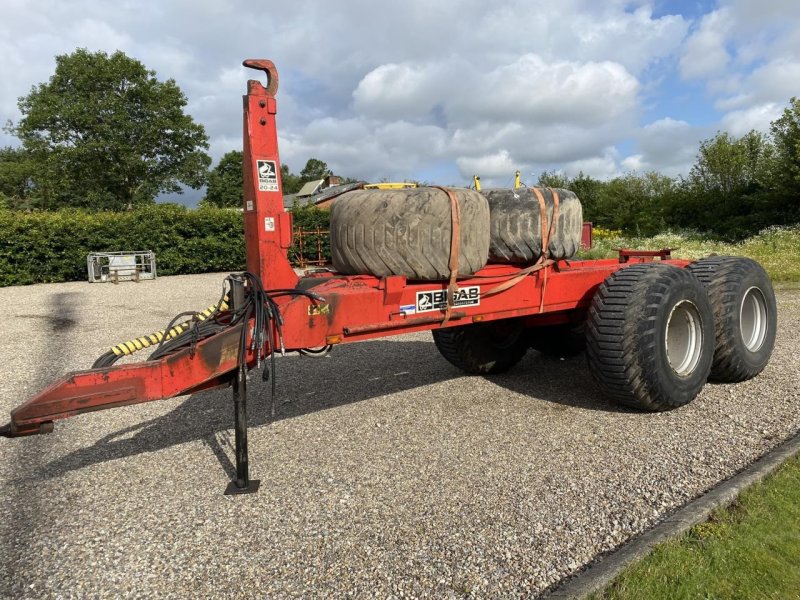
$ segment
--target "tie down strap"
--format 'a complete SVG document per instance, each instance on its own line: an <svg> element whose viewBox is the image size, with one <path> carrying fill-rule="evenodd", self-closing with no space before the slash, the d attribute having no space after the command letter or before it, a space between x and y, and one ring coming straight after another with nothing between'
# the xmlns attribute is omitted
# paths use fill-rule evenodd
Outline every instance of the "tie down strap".
<svg viewBox="0 0 800 600"><path fill-rule="evenodd" d="M482 293L483 297L491 296L505 291L515 286L530 274L540 270L544 270L544 278L539 312L543 311L544 300L547 282L548 267L557 262L549 258L549 243L554 233L559 213L559 197L557 191L552 188L548 188L553 196L553 209L552 218L548 222L546 202L540 188L531 188L537 198L540 212L540 217L542 248L542 252L536 263L518 272L506 281L491 289Z"/></svg>
<svg viewBox="0 0 800 600"><path fill-rule="evenodd" d="M455 299L458 289L457 283L459 259L460 255L461 221L460 206L456 195L453 190L442 186L431 186L444 192L449 198L451 210L451 235L449 265L450 276L447 291L447 301L444 318L442 322L442 326L450 320Z"/></svg>

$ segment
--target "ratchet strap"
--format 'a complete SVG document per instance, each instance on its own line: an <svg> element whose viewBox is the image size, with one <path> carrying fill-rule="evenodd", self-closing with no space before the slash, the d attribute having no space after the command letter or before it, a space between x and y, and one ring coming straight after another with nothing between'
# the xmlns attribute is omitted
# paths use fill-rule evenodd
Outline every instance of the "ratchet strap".
<svg viewBox="0 0 800 600"><path fill-rule="evenodd" d="M446 324L450 319L455 298L458 290L457 283L458 270L460 251L460 241L461 221L460 208L457 197L453 190L442 186L431 186L446 193L450 201L451 213L451 234L449 264L448 265L450 273L449 284L447 290L447 297L445 315L441 325Z"/></svg>
<svg viewBox="0 0 800 600"><path fill-rule="evenodd" d="M542 252L536 263L520 271L508 280L493 288L480 294L484 297L492 296L512 288L530 274L540 270L544 270L544 278L541 297L540 312L543 312L544 300L547 282L547 268L556 262L549 258L549 243L555 231L555 225L557 221L559 212L559 196L554 188L546 188L551 192L553 199L553 211L552 218L548 223L546 202L540 188L530 188L536 196L539 205L542 247Z"/></svg>

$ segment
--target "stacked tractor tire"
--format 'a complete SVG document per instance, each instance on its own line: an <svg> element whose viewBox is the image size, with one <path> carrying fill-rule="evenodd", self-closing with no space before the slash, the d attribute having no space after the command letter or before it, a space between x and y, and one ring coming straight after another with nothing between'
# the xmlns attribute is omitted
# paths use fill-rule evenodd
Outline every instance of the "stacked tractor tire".
<svg viewBox="0 0 800 600"><path fill-rule="evenodd" d="M531 348L549 356L566 357L586 351L590 371L606 397L618 403L642 410L660 411L676 408L693 400L707 381L738 382L753 378L765 368L775 343L776 304L771 282L762 268L751 259L719 256L696 261L685 268L660 262L631 264L614 272L597 289L587 310L569 311L570 319L558 325L540 325L525 318L448 326L432 331L435 345L445 359L469 374L498 374L514 367ZM578 198L570 190L543 188L498 189L481 192L465 189L415 188L398 190L358 190L339 196L331 210L331 246L334 269L345 274L366 274L381 277L399 275L415 280L443 282L451 277L451 256L456 242L459 276L471 276L491 262L524 266L536 264L543 254L543 234L549 233L547 257L554 260L572 259L579 250L582 230L582 209ZM453 223L457 223L458 240L452 240Z"/></svg>
<svg viewBox="0 0 800 600"><path fill-rule="evenodd" d="M367 274L382 277L398 274L414 280L444 280L450 277L449 263L452 231L451 200L443 189L423 187L397 190L360 190L347 193L337 199L331 210L331 249L334 269L345 274ZM536 263L542 253L541 212L535 191L529 188L488 190L482 193L467 189L452 188L458 203L460 227L458 275L472 275L490 262L523 265ZM571 259L579 249L582 229L582 208L574 193L563 189L538 188L546 203L548 225L552 219L554 208L554 194L558 194L559 204L557 218L548 247L552 259Z"/></svg>

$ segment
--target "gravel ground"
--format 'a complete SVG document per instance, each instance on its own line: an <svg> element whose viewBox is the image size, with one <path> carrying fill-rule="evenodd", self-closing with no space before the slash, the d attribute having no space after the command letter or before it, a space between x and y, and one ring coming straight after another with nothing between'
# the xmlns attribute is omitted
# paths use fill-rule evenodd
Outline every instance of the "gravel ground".
<svg viewBox="0 0 800 600"><path fill-rule="evenodd" d="M278 363L278 392L285 401L275 422L268 424L266 395L258 377L251 384L251 474L263 481L259 494L227 498L221 494L232 472L232 411L228 391L219 391L90 414L57 423L53 435L0 441L0 535L0 595L7 597L257 597L521 597L538 593L735 472L800 429L800 361L795 346L800 334L800 289L779 292L779 338L770 367L755 380L739 385L708 385L693 404L667 414L641 414L605 405L598 397L582 357L560 362L532 352L509 374L488 378L465 378L438 355L427 333L339 347L327 358L284 357ZM0 410L3 414L64 372L89 366L110 344L158 328L180 310L204 307L217 299L223 275L210 274L119 285L74 283L0 289L5 316L0 344Z"/></svg>

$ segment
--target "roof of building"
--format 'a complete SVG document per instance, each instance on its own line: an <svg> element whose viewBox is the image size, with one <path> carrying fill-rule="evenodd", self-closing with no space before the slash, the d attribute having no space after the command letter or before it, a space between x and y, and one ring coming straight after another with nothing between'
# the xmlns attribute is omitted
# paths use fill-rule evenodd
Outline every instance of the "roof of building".
<svg viewBox="0 0 800 600"><path fill-rule="evenodd" d="M290 210L295 202L301 205L319 205L349 191L362 188L365 182L354 182L352 183L336 185L324 189L310 196L301 197L300 194L291 194L283 196L283 202L285 210Z"/></svg>
<svg viewBox="0 0 800 600"><path fill-rule="evenodd" d="M316 193L325 180L321 178L320 180L310 181L304 184L295 196L299 197L305 197L310 196Z"/></svg>

